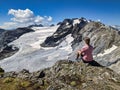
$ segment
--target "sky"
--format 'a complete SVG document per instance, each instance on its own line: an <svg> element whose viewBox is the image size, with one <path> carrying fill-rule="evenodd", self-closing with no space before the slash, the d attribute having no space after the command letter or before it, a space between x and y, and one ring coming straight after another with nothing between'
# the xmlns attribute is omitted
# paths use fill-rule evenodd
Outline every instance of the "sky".
<svg viewBox="0 0 120 90"><path fill-rule="evenodd" d="M59 22L64 20L66 18L76 18L85 17L85 18L97 21L98 20L105 24L110 25L120 25L120 0L0 0L0 28L5 28L5 29L28 25L33 24L44 24L46 25L54 23L55 24Z"/></svg>

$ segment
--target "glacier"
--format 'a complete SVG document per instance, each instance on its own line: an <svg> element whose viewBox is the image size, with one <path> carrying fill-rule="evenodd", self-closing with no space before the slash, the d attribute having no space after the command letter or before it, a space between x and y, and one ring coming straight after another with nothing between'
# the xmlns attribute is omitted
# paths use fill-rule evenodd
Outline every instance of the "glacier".
<svg viewBox="0 0 120 90"><path fill-rule="evenodd" d="M22 70L25 69L29 70L30 72L37 71L44 68L51 67L55 62L59 60L68 59L68 56L72 51L71 43L73 40L70 33L68 36L66 36L65 40L62 41L61 44L55 47L41 47L40 45L46 38L47 37L51 35L56 31L59 26L55 26L53 27L35 27L31 28L36 32L33 32L27 33L23 35L18 39L10 43L9 45L12 45L19 48L19 51L17 53L10 57L4 59L0 61L0 65L6 72L13 71L17 71L17 72Z"/></svg>

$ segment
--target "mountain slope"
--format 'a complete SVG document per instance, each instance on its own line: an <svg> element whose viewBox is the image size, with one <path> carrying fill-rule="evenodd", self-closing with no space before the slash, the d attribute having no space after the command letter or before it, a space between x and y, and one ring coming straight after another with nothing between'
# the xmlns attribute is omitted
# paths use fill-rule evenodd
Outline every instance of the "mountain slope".
<svg viewBox="0 0 120 90"><path fill-rule="evenodd" d="M17 39L22 35L29 32L34 32L32 29L28 28L18 28L14 30L6 30L0 29L0 60L11 56L17 52L18 50L18 48L14 46L10 45L8 45L9 43Z"/></svg>
<svg viewBox="0 0 120 90"><path fill-rule="evenodd" d="M26 71L25 69L17 73L18 72L8 72L1 75L0 73L0 75L3 78L0 78L0 89L5 90L9 89L12 90L119 90L120 86L120 75L109 69L104 67L100 67L90 66L82 62L78 63L70 61L64 60L63 60L55 63L52 67L34 72L30 73L27 69Z"/></svg>
<svg viewBox="0 0 120 90"><path fill-rule="evenodd" d="M109 66L109 67L113 64L120 62L120 53L119 55L120 47L120 31L111 27L112 26L107 26L99 22L91 21L86 20L85 18L80 18L82 19L65 19L62 23L61 21L60 26L55 33L51 36L47 37L45 41L41 44L41 46L46 47L54 47L58 45L63 41L65 40L63 39L67 37L65 36L72 34L70 35L74 38L72 42L72 47L73 51L71 55L69 57L70 60L73 60L75 55L76 50L80 49L83 46L84 42L82 41L84 37L88 36L89 37L91 38L91 43L95 48L93 53L94 55L94 59L102 65L105 66ZM119 67L118 69L117 68L118 72L120 71Z"/></svg>

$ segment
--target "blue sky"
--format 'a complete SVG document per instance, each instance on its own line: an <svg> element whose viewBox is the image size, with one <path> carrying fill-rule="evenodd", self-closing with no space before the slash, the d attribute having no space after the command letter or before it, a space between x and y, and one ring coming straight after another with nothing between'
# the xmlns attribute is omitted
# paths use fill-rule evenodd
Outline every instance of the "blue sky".
<svg viewBox="0 0 120 90"><path fill-rule="evenodd" d="M109 25L120 25L120 1L118 0L0 0L0 26L1 26L6 22L16 22L15 20L11 20L11 18L13 18L16 16L12 13L11 13L8 15L9 10L13 9L14 10L19 10L17 9L23 10L28 9L34 13L34 16L40 15L39 16L43 17L47 16L47 17L51 16L52 18L51 23L56 23L60 21L63 21L63 19L68 18L77 18L84 17L88 19L96 20L100 19L101 21L102 22Z"/></svg>

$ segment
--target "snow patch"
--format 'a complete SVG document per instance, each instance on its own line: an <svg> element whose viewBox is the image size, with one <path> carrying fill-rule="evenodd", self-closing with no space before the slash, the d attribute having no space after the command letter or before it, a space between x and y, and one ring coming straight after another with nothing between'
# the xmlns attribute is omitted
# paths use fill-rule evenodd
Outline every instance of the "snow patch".
<svg viewBox="0 0 120 90"><path fill-rule="evenodd" d="M30 29L36 30L34 31L45 29L50 28L48 27L33 27Z"/></svg>
<svg viewBox="0 0 120 90"><path fill-rule="evenodd" d="M68 21L66 24L67 25L69 25Z"/></svg>
<svg viewBox="0 0 120 90"><path fill-rule="evenodd" d="M116 49L117 49L117 46L113 45L112 47L106 50L104 50L104 53L101 53L97 55L97 57L101 57L105 55L110 53Z"/></svg>
<svg viewBox="0 0 120 90"><path fill-rule="evenodd" d="M75 26L75 24L79 24L81 22L79 21L81 20L77 19L73 21L73 26Z"/></svg>
<svg viewBox="0 0 120 90"><path fill-rule="evenodd" d="M69 35L67 35L65 39L65 40L58 46L62 48L59 49L67 50L65 51L72 52L72 46L71 48L72 42L74 39L71 35L70 33Z"/></svg>

